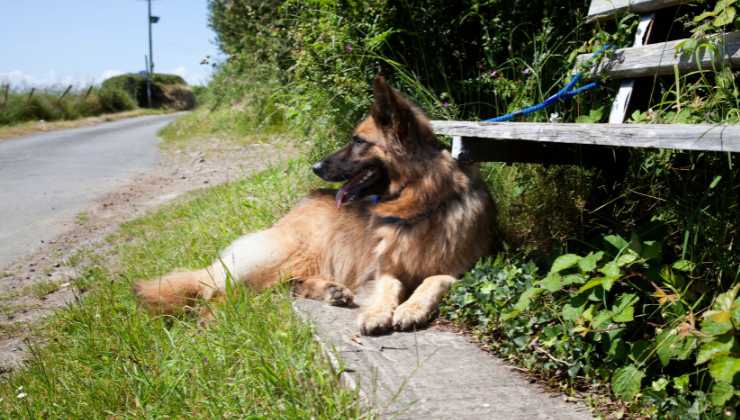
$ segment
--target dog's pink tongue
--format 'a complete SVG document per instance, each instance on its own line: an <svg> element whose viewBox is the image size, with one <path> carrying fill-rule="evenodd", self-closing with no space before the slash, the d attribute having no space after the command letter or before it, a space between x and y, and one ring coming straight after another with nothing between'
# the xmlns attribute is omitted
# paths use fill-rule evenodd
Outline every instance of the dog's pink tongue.
<svg viewBox="0 0 740 420"><path fill-rule="evenodd" d="M350 183L348 181L348 183L342 186L337 192L335 196L337 210L338 209L344 204L346 198Z"/></svg>

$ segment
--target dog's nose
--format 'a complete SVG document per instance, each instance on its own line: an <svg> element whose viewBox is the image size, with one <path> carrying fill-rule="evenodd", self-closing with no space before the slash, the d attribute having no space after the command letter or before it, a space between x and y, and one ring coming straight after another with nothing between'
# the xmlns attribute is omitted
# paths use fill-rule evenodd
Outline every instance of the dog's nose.
<svg viewBox="0 0 740 420"><path fill-rule="evenodd" d="M321 176L323 167L323 161L319 161L312 166L312 169L315 174L319 176Z"/></svg>

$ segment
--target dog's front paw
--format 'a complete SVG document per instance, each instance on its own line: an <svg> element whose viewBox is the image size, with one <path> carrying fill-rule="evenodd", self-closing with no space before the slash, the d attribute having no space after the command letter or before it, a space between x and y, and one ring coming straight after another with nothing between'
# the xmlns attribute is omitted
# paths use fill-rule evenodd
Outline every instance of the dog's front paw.
<svg viewBox="0 0 740 420"><path fill-rule="evenodd" d="M347 288L341 285L337 284L329 284L326 289L324 300L331 305L338 306L351 306L354 302L354 294Z"/></svg>
<svg viewBox="0 0 740 420"><path fill-rule="evenodd" d="M405 331L425 326L429 320L429 311L427 310L417 303L408 301L397 308L393 316L393 326L395 330L401 331Z"/></svg>
<svg viewBox="0 0 740 420"><path fill-rule="evenodd" d="M358 318L358 322L362 335L379 335L387 332L391 330L393 315L392 309L388 308L382 309L370 309L361 313Z"/></svg>

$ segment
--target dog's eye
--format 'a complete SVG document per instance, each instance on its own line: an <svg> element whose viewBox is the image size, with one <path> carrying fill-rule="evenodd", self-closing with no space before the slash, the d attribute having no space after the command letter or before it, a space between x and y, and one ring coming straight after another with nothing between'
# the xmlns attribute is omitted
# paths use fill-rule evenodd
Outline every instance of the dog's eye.
<svg viewBox="0 0 740 420"><path fill-rule="evenodd" d="M357 136L353 136L352 140L355 145L361 145L367 143L365 140Z"/></svg>

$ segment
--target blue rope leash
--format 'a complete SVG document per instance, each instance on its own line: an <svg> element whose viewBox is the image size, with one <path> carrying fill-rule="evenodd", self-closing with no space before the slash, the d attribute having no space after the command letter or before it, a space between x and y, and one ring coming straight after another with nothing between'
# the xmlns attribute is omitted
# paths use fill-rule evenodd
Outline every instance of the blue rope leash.
<svg viewBox="0 0 740 420"><path fill-rule="evenodd" d="M578 94L592 89L598 86L599 82L595 81L574 89L575 85L583 78L583 72L577 72L572 78L562 89L542 102L538 104L525 108L497 117L484 120L482 122L498 122L509 121L519 116L526 115L542 110L547 107L560 100L567 100ZM611 47L608 44L603 46L593 54L590 60L592 61L600 56Z"/></svg>

